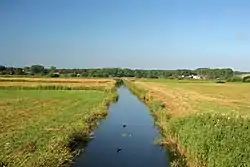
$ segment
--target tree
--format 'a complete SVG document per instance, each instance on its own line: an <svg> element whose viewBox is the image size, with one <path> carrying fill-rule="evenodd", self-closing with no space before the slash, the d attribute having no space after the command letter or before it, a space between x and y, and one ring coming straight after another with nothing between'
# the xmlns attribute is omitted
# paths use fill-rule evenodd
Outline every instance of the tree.
<svg viewBox="0 0 250 167"><path fill-rule="evenodd" d="M49 73L50 72L51 73L55 73L56 71L56 67L55 66L51 66L50 69Z"/></svg>
<svg viewBox="0 0 250 167"><path fill-rule="evenodd" d="M234 76L230 78L227 78L227 81L230 82L242 82L243 80L243 78L239 76Z"/></svg>
<svg viewBox="0 0 250 167"><path fill-rule="evenodd" d="M30 67L26 66L28 67L24 67L24 69L23 67L24 73L29 74L31 73L31 71Z"/></svg>
<svg viewBox="0 0 250 167"><path fill-rule="evenodd" d="M25 75L25 73L23 69L21 68L14 68L14 74L17 75Z"/></svg>
<svg viewBox="0 0 250 167"><path fill-rule="evenodd" d="M36 74L42 74L46 71L45 70L44 66L40 65L33 65L30 67L31 73Z"/></svg>
<svg viewBox="0 0 250 167"><path fill-rule="evenodd" d="M126 68L122 69L123 68L105 68L83 69L58 69L52 65L49 69L45 69L42 65L33 65L30 67L24 67L23 70L21 68L17 68L0 66L0 74L3 75L14 75L12 74L19 75L28 74L35 75L42 74L44 75L49 74L49 75L57 73L57 74L61 74L65 76L70 76L74 77L78 76L87 77L126 77L149 78L169 78L173 79L180 78L187 78L191 75L199 75L203 78L208 79L220 79L224 80L226 79L230 80L234 75L235 73L231 68L219 69L201 68L194 70L185 69L169 70L150 70L134 69L136 70ZM56 75L52 77L58 77ZM236 80L234 78L231 80Z"/></svg>
<svg viewBox="0 0 250 167"><path fill-rule="evenodd" d="M0 71L5 71L6 69L6 67L1 65L0 66Z"/></svg>

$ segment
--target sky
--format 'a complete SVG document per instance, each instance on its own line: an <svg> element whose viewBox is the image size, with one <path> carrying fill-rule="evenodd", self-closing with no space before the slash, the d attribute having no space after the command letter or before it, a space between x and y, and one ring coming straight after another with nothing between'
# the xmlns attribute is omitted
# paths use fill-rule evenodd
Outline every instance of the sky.
<svg viewBox="0 0 250 167"><path fill-rule="evenodd" d="M34 64L40 64L48 67L53 65L59 68L81 68L112 67L129 68L152 69L193 69L201 67L220 68L227 67L243 71L250 71L250 18L250 0L244 0L124 0L5 0L0 0L0 65L24 67Z"/></svg>

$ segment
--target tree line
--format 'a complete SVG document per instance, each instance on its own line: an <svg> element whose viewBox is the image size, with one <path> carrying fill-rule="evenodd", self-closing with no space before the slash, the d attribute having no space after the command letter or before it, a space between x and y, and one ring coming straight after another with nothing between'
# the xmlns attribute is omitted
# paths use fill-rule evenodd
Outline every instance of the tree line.
<svg viewBox="0 0 250 167"><path fill-rule="evenodd" d="M67 68L60 69L53 66L49 68L45 68L44 66L40 65L34 65L27 67L20 68L12 67L6 67L0 64L0 75L28 75L58 77L126 77L149 78L186 78L199 77L199 79L225 79L232 78L236 72L229 68L219 69L204 68L200 68L193 70L188 69L166 70L151 70L139 69L117 68L106 68L84 69L65 69ZM237 70L237 74L239 73Z"/></svg>

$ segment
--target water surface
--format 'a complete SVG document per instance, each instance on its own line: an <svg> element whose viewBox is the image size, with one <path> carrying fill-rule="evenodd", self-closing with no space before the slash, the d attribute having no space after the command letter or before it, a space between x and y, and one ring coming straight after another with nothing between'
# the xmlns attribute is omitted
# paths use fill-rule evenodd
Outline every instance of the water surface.
<svg viewBox="0 0 250 167"><path fill-rule="evenodd" d="M88 145L80 156L76 158L75 163L71 166L76 167L168 167L169 165L167 154L165 150L154 144L154 140L159 134L157 130L154 126L154 121L147 106L143 103L125 87L118 88L119 99L117 103L112 104L109 108L108 116L100 122L99 128L95 132L95 138ZM122 126L126 124L126 128Z"/></svg>

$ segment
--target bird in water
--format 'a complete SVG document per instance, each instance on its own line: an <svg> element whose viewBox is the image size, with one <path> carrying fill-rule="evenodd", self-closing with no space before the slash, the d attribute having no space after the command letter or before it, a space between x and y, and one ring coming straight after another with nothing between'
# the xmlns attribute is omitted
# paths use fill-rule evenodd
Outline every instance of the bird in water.
<svg viewBox="0 0 250 167"><path fill-rule="evenodd" d="M128 125L123 125L123 129L124 128Z"/></svg>
<svg viewBox="0 0 250 167"><path fill-rule="evenodd" d="M120 153L118 152L122 151L122 149L118 147L117 149L117 153Z"/></svg>

